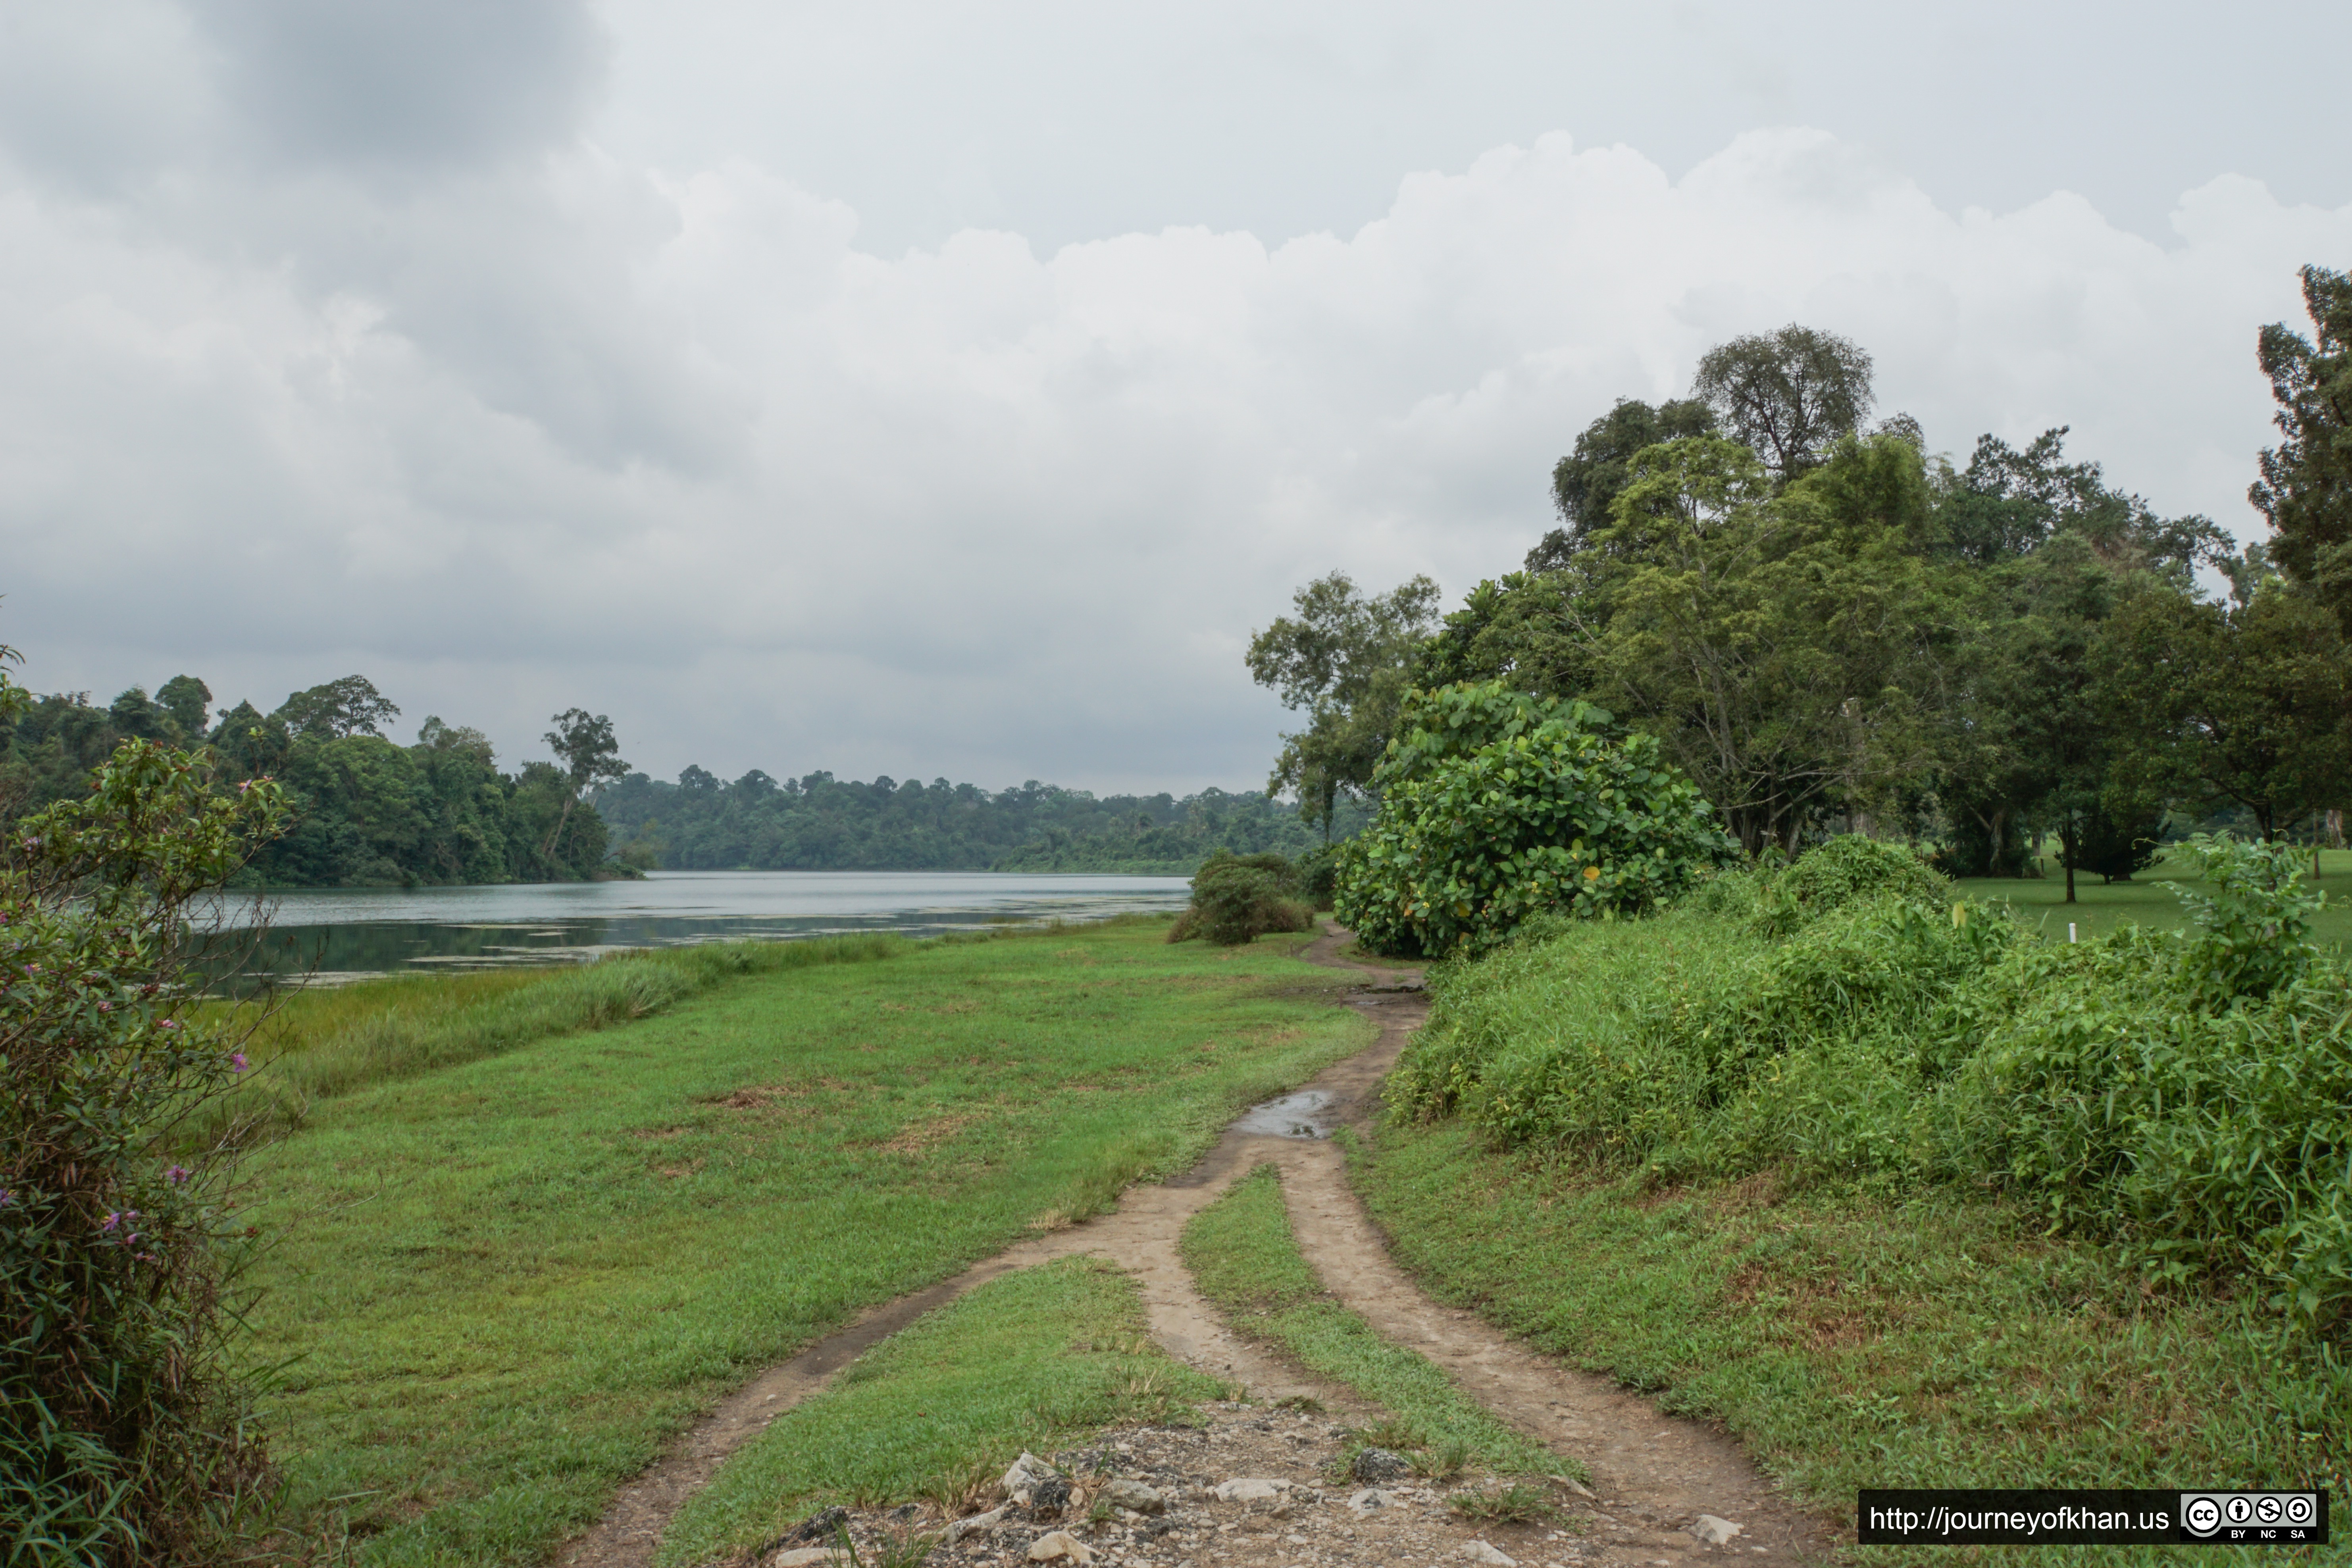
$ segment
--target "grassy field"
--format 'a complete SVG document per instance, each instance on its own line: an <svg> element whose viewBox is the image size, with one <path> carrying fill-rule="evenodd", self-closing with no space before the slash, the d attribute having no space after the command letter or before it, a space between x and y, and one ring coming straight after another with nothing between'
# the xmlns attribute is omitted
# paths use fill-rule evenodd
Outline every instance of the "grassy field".
<svg viewBox="0 0 2352 1568"><path fill-rule="evenodd" d="M2040 879L1967 879L1954 884L1969 896L2010 903L2029 925L2053 940L2064 941L2069 921L2077 925L2079 938L2105 933L2126 922L2173 930L2184 924L2183 906L2169 889L2173 882L2194 883L2195 872L2160 860L2128 881L2106 885L2096 876L2083 874L2076 878L2077 904L2066 906L2063 868L2046 857L2042 863L2044 874ZM2327 904L2313 921L2313 940L2343 948L2352 941L2352 850L2321 851L2321 878L2314 886L2327 893Z"/></svg>
<svg viewBox="0 0 2352 1568"><path fill-rule="evenodd" d="M1101 1208L1129 1179L1189 1164L1237 1109L1293 1086L1366 1042L1370 1025L1324 1000L1341 978L1295 962L1296 937L1233 951L1162 944L1163 921L1141 921L955 943L908 945L887 962L826 964L719 983L639 1021L531 1041L319 1100L302 1129L251 1165L250 1217L277 1240L256 1278L255 1356L287 1364L272 1415L298 1517L328 1532L346 1522L362 1563L529 1563L597 1515L616 1482L648 1463L715 1396L873 1303L934 1282L1035 1227ZM526 1005L528 987L487 997L486 1007Z"/></svg>
<svg viewBox="0 0 2352 1568"><path fill-rule="evenodd" d="M1384 1341L1358 1315L1331 1300L1298 1249L1273 1166L1254 1173L1190 1222L1181 1242L1181 1254L1201 1289L1238 1329L1275 1344L1307 1369L1346 1385L1391 1414L1392 1422L1371 1436L1382 1447L1409 1451L1425 1472L1444 1478L1472 1463L1503 1474L1591 1476L1492 1416L1455 1387L1444 1371L1413 1351Z"/></svg>
<svg viewBox="0 0 2352 1568"><path fill-rule="evenodd" d="M2322 1369L2313 1352L2278 1352L2272 1323L2246 1321L2228 1300L2154 1297L2102 1249L2047 1238L2014 1212L1943 1193L1898 1203L1852 1189L1780 1197L1769 1175L1715 1188L1645 1192L1638 1178L1601 1184L1481 1147L1471 1129L1451 1121L1423 1127L1390 1123L1351 1153L1351 1175L1405 1264L1434 1296L1475 1309L1565 1360L1655 1394L1668 1411L1722 1422L1800 1496L1849 1516L1858 1487L2309 1485L2344 1489L2352 1472L2352 1377ZM2037 1549L2033 1562L2121 1563L2173 1560L2165 1550ZM1992 1554L1968 1549L1929 1548L1911 1558L1873 1547L1858 1561L1957 1563Z"/></svg>
<svg viewBox="0 0 2352 1568"><path fill-rule="evenodd" d="M1229 1386L1172 1361L1148 1338L1140 1297L1132 1280L1107 1261L1080 1258L1027 1269L980 1287L866 1352L829 1389L780 1418L724 1466L710 1485L691 1499L663 1538L662 1564L696 1564L739 1557L830 1502L871 1509L929 1497L949 1512L976 1487L1003 1474L1024 1447L1048 1454L1062 1441L1107 1426L1190 1417L1183 1405L1226 1395Z"/></svg>

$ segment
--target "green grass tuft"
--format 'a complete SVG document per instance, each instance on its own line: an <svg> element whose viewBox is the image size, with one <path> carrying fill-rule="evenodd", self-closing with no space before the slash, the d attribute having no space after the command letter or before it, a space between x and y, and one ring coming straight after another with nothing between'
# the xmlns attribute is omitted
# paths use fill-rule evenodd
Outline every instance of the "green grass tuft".
<svg viewBox="0 0 2352 1568"><path fill-rule="evenodd" d="M709 1486L691 1499L664 1536L663 1564L705 1563L764 1542L818 1508L856 1499L869 1508L956 1492L969 1470L1000 1474L1024 1447L1043 1452L1074 1436L1110 1425L1164 1420L1187 1404L1217 1397L1224 1386L1166 1357L1148 1338L1139 1294L1129 1278L1100 1259L1073 1258L1015 1273L984 1285L926 1317L862 1357L830 1389L780 1418L726 1464Z"/></svg>
<svg viewBox="0 0 2352 1568"><path fill-rule="evenodd" d="M1202 1291L1244 1331L1270 1341L1310 1370L1348 1385L1392 1414L1398 1424L1383 1434L1419 1452L1422 1469L1436 1479L1450 1479L1471 1461L1510 1474L1588 1476L1580 1468L1497 1420L1457 1389L1444 1373L1423 1356L1381 1339L1362 1318L1329 1299L1296 1245L1275 1169L1265 1165L1244 1178L1188 1224L1181 1242L1181 1252Z"/></svg>

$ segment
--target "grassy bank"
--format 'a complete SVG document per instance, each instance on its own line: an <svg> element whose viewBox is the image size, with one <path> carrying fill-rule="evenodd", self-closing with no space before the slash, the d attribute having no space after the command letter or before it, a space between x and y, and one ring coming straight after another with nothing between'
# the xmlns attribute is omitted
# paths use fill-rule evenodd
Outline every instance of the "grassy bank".
<svg viewBox="0 0 2352 1568"><path fill-rule="evenodd" d="M303 1129L255 1162L251 1217L278 1240L260 1272L254 1355L290 1363L274 1416L300 1518L347 1521L363 1563L528 1563L596 1515L617 1480L645 1466L712 1397L873 1303L938 1280L1024 1233L1103 1206L1129 1179L1191 1163L1235 1110L1292 1086L1366 1041L1369 1025L1323 1001L1336 978L1289 959L1297 938L1226 951L1163 944L1160 921L902 947L890 962L828 964L739 979L595 1033L551 1037L318 1101Z"/></svg>
<svg viewBox="0 0 2352 1568"><path fill-rule="evenodd" d="M1187 1404L1224 1396L1228 1386L1172 1361L1149 1339L1140 1297L1132 1280L1107 1262L1082 1257L1018 1272L978 1288L884 1342L852 1364L834 1386L774 1422L690 1500L663 1537L662 1564L696 1564L732 1558L831 1502L870 1510L929 1497L949 1510L976 1486L1002 1475L1024 1447L1046 1454L1067 1439L1105 1426L1169 1419Z"/></svg>
<svg viewBox="0 0 2352 1568"><path fill-rule="evenodd" d="M1485 1147L1470 1129L1457 1122L1385 1125L1351 1163L1355 1182L1405 1265L1435 1297L1478 1311L1568 1362L1654 1393L1669 1412L1720 1422L1798 1496L1850 1522L1857 1489L1873 1487L2300 1485L2346 1486L2346 1383L2279 1344L2274 1328L2228 1299L2154 1296L2107 1250L2049 1237L2019 1212L1944 1192L1901 1200L1853 1189L1781 1194L1770 1177L1654 1191L1635 1178L1605 1183ZM2169 1562L2168 1552L2037 1552L2035 1562ZM1916 1560L1948 1563L1981 1554L1936 1547ZM1866 1560L1900 1561L1899 1553L1872 1548Z"/></svg>
<svg viewBox="0 0 2352 1568"><path fill-rule="evenodd" d="M488 970L457 974L392 976L339 987L306 988L261 999L205 1005L206 1021L242 1035L254 1067L235 1093L209 1105L189 1131L191 1136L215 1135L233 1124L257 1131L294 1125L315 1101L394 1079L468 1062L534 1042L643 1018L730 980L835 964L877 962L909 950L912 944L895 934L873 933L782 942L727 942L615 953L577 967Z"/></svg>
<svg viewBox="0 0 2352 1568"><path fill-rule="evenodd" d="M1840 839L1771 877L1727 876L1654 919L1558 926L1434 975L1433 1016L1391 1080L1391 1116L1354 1173L1370 1203L1425 1284L1581 1363L1662 1394L1671 1408L1723 1420L1811 1500L1849 1515L1859 1486L1996 1486L2344 1485L2352 1469L2352 1381L2343 1355L2352 1310L2352 992L2338 957L2307 939L2308 900L2279 858L2246 845L2190 846L2207 873L2196 927L2174 935L2131 926L2068 945L1983 906L1955 905L1952 889L1898 850Z"/></svg>
<svg viewBox="0 0 2352 1568"><path fill-rule="evenodd" d="M1448 1479L1466 1464L1515 1475L1590 1475L1489 1415L1457 1389L1442 1370L1416 1352L1381 1339L1362 1318L1332 1300L1297 1248L1275 1169L1265 1165L1245 1178L1189 1224L1181 1240L1181 1252L1198 1286L1238 1330L1272 1343L1307 1369L1345 1385L1391 1414L1392 1421L1375 1436L1382 1446L1409 1452L1424 1473Z"/></svg>

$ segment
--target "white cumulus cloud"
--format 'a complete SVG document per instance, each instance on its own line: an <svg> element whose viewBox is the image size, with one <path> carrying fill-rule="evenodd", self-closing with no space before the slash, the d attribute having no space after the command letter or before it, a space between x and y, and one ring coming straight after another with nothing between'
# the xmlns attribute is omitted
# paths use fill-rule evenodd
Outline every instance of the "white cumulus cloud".
<svg viewBox="0 0 2352 1568"><path fill-rule="evenodd" d="M1255 784L1284 716L1241 669L1243 646L1305 579L1339 566L1376 587L1426 571L1454 593L1512 566L1547 526L1549 465L1615 396L1675 395L1711 343L1793 320L1851 335L1876 355L1882 410L1911 412L1942 449L2072 424L2071 448L2168 511L2203 510L2252 537L2242 493L2270 428L2254 330L2297 313L2294 268L2352 258L2352 210L2293 206L2234 175L2186 193L2159 244L2062 193L2004 213L1943 210L1899 171L1823 132L1751 132L1675 178L1636 150L1550 136L1401 182L1385 214L1353 233L1287 239L1179 227L1037 250L1017 234L973 229L891 258L860 249L856 212L748 160L683 171L631 164L580 138L519 154L502 121L494 152L462 166L351 172L169 159L96 184L20 159L0 195L0 637L25 648L35 688L113 689L187 670L268 707L295 687L361 670L407 710L487 727L509 756L532 752L545 713L577 702L610 713L640 766L1065 781L1107 788Z"/></svg>

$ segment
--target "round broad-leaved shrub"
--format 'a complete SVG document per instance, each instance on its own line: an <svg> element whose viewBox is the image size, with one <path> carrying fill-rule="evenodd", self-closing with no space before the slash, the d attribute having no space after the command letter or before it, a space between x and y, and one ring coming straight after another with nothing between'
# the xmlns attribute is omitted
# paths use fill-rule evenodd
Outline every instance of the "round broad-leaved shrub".
<svg viewBox="0 0 2352 1568"><path fill-rule="evenodd" d="M1166 940L1174 943L1200 935L1219 945L1240 945L1267 933L1305 931L1313 929L1312 911L1298 896L1300 883L1295 868L1280 854L1267 853L1239 857L1221 848L1203 863L1192 879L1192 903L1171 929Z"/></svg>
<svg viewBox="0 0 2352 1568"><path fill-rule="evenodd" d="M1607 712L1581 702L1549 703L1489 681L1409 693L1391 747L1375 777L1381 802L1373 823L1347 847L1339 873L1335 912L1370 951L1401 956L1442 956L1489 948L1533 916L1554 912L1590 917L1637 911L1670 899L1735 851L1713 809L1686 777L1663 761L1654 737L1623 729Z"/></svg>

